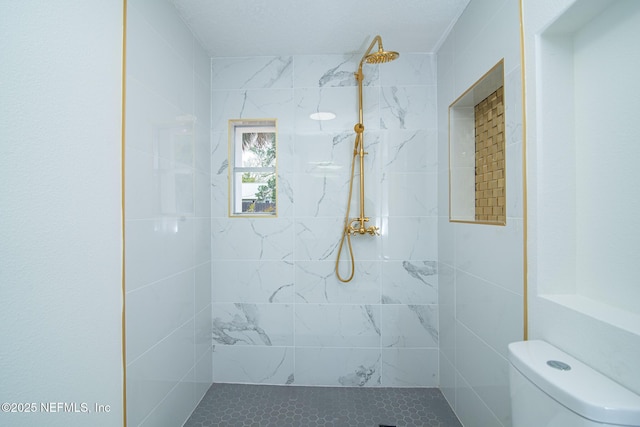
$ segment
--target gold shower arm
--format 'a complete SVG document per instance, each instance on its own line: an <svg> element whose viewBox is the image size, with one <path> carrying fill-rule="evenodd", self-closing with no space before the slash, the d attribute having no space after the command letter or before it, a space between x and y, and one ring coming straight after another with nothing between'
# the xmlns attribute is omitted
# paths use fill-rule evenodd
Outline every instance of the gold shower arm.
<svg viewBox="0 0 640 427"><path fill-rule="evenodd" d="M376 35L375 37L362 57L359 66L360 71L365 60L370 53L376 43L377 42L379 46L379 51L383 51L381 35Z"/></svg>

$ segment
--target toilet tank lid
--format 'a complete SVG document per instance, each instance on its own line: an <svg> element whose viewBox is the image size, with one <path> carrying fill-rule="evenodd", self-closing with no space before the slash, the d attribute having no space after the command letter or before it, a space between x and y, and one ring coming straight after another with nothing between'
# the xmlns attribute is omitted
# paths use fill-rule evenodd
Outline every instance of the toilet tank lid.
<svg viewBox="0 0 640 427"><path fill-rule="evenodd" d="M628 426L640 426L640 396L627 389L553 346L543 341L534 340L513 343L509 344L509 361L515 368L543 391L569 409L587 418L598 422ZM571 370L562 370L551 367L546 363L550 360L559 361L570 365Z"/></svg>

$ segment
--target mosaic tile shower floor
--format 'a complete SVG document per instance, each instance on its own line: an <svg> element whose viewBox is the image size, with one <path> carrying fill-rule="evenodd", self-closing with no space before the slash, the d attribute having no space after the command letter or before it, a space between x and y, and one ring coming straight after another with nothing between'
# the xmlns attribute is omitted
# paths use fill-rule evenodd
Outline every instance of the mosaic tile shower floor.
<svg viewBox="0 0 640 427"><path fill-rule="evenodd" d="M384 426L405 427L462 427L441 392L435 388L363 388L282 386L227 384L213 384L184 426L189 427L221 426L230 427L374 427Z"/></svg>

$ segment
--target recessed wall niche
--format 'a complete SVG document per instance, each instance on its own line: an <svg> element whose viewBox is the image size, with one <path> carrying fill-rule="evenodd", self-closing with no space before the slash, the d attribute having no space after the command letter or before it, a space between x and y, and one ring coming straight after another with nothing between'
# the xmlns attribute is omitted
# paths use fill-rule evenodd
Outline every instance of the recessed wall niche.
<svg viewBox="0 0 640 427"><path fill-rule="evenodd" d="M504 64L502 60L481 78L449 106L449 152L450 172L449 205L450 221L457 222L470 222L500 225L506 225L505 137L504 96Z"/></svg>
<svg viewBox="0 0 640 427"><path fill-rule="evenodd" d="M536 36L537 76L537 125L535 173L537 186L536 239L538 295L629 330L640 333L640 288L637 284L640 273L640 201L640 181L638 174L640 122L637 118L637 101L640 96L640 79L636 76L640 65L640 2L623 0L596 1L583 0L575 2Z"/></svg>

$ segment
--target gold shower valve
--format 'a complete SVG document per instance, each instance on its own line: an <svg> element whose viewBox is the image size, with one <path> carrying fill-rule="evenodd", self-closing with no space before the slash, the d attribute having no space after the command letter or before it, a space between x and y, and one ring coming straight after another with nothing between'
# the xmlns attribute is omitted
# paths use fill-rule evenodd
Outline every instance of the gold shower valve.
<svg viewBox="0 0 640 427"><path fill-rule="evenodd" d="M369 217L361 218L355 218L351 221L349 226L346 228L345 233L348 234L361 234L361 235L365 234L369 234L373 236L379 235L379 227L373 226L365 227L365 222L369 221Z"/></svg>
<svg viewBox="0 0 640 427"><path fill-rule="evenodd" d="M373 236L380 235L378 231L379 229L378 227L374 226L370 226L367 230L366 228L366 232Z"/></svg>

